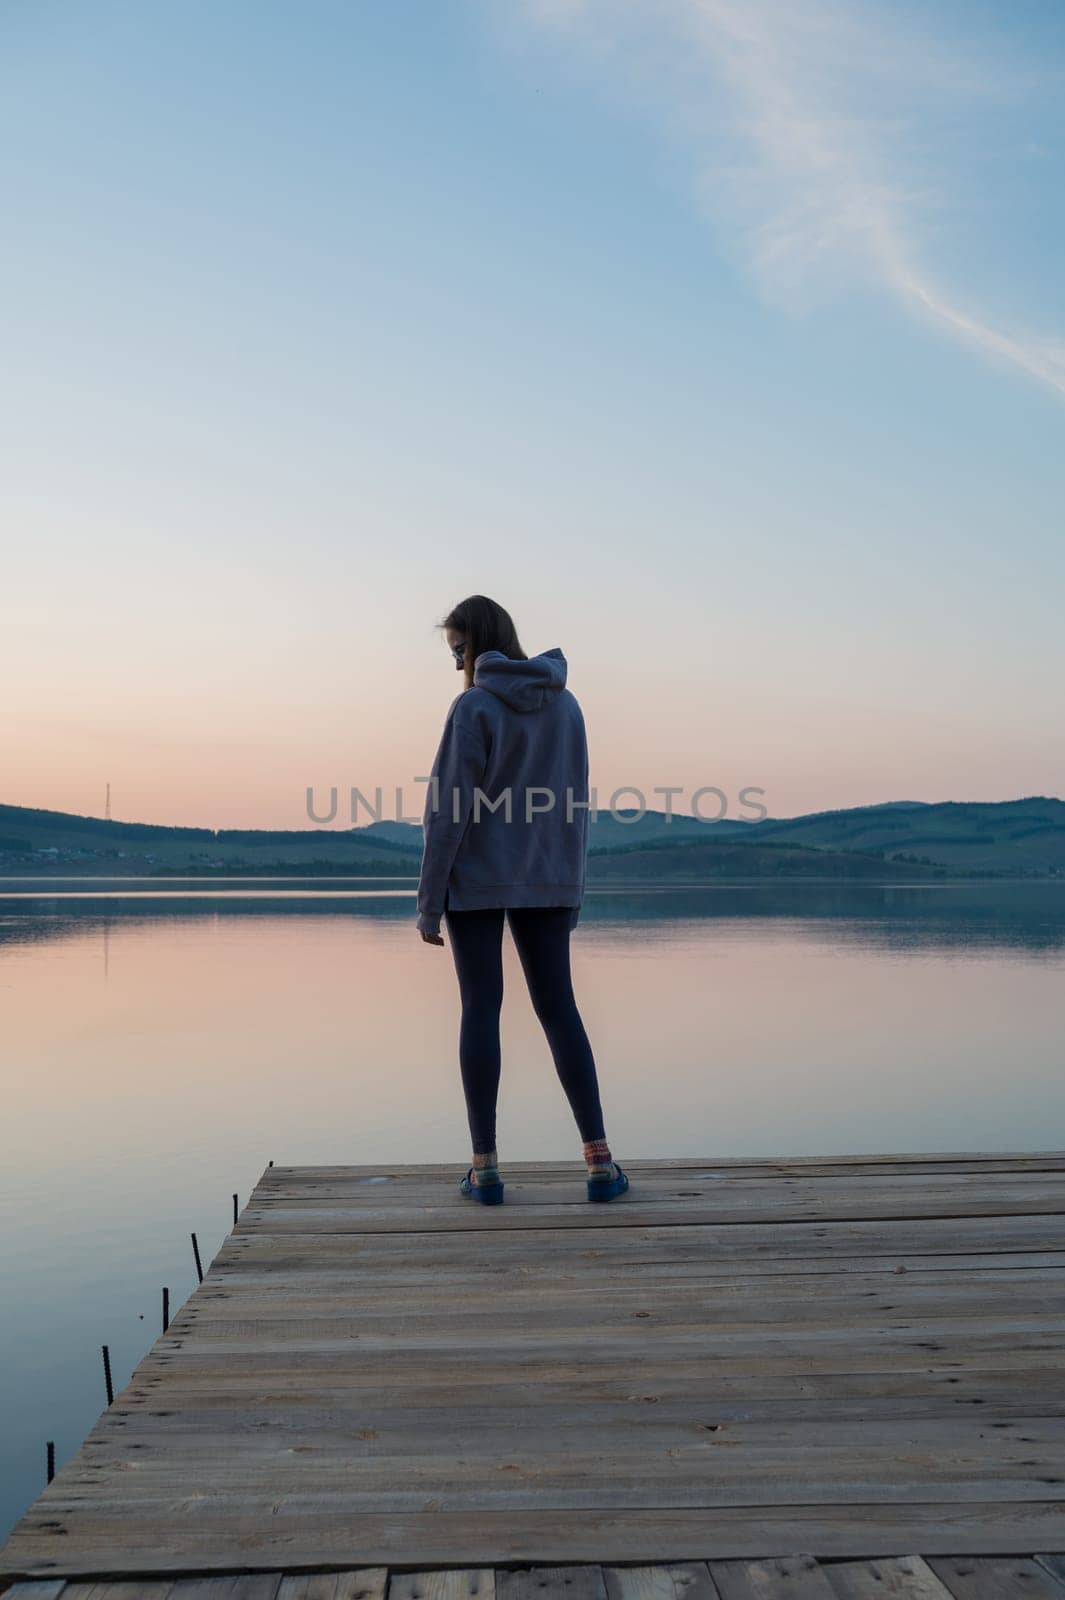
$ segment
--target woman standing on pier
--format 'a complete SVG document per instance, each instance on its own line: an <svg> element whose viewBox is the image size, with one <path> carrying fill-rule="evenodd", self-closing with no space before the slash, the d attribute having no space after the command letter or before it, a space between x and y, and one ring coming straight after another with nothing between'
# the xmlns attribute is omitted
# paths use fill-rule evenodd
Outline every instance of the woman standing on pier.
<svg viewBox="0 0 1065 1600"><path fill-rule="evenodd" d="M588 758L582 709L566 686L567 662L558 647L528 659L507 611L485 596L472 596L453 609L439 625L466 684L448 710L426 797L417 925L424 942L441 946L440 917L446 917L461 995L460 1066L473 1148L473 1163L460 1186L464 1194L485 1204L502 1202L504 1187L497 1167L496 1112L501 1063L499 1022L503 991L502 942L504 919L510 926L532 1000L583 1141L589 1200L609 1200L628 1189L628 1179L612 1158L604 1127L593 1053L572 990L569 941L584 895L588 815Z"/></svg>

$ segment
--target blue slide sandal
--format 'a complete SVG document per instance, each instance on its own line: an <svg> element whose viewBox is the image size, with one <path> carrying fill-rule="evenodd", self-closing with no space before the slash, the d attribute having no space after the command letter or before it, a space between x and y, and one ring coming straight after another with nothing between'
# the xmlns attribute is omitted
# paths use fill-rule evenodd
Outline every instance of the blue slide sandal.
<svg viewBox="0 0 1065 1600"><path fill-rule="evenodd" d="M615 1161L615 1177L607 1179L587 1179L587 1196L589 1201L610 1201L629 1189L629 1179Z"/></svg>
<svg viewBox="0 0 1065 1600"><path fill-rule="evenodd" d="M488 1185L479 1185L473 1182L473 1168L471 1167L459 1185L461 1193L466 1196L488 1205L499 1204L503 1202L505 1184L501 1181Z"/></svg>

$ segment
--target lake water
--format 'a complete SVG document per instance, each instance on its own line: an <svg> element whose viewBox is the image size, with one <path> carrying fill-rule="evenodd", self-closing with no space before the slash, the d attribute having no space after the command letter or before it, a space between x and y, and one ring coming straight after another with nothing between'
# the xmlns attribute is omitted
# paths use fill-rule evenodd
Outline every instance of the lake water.
<svg viewBox="0 0 1065 1600"><path fill-rule="evenodd" d="M189 1233L196 1230L206 1268L230 1226L234 1190L242 1205L269 1159L280 1164L454 1160L457 1180L468 1159L456 1050L458 1004L450 950L425 945L415 933L410 885L370 891L356 880L271 883L49 882L0 882L0 1009L3 1015L2 1320L0 1351L5 1426L0 1432L0 1537L44 1485L45 1440L55 1439L58 1467L80 1444L105 1403L100 1347L109 1344L116 1392L159 1331L161 1286L170 1286L172 1314L196 1285ZM1065 1149L1065 1075L1062 1071L1065 883L757 886L590 892L572 945L576 987L599 1067L608 1134L618 1158ZM499 1137L500 1159L580 1159L580 1148L507 933Z"/></svg>

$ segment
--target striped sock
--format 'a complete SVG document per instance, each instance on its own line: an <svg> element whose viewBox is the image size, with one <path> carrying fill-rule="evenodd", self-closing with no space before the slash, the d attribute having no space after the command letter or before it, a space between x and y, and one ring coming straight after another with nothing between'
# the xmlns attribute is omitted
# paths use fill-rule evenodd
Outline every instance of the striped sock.
<svg viewBox="0 0 1065 1600"><path fill-rule="evenodd" d="M615 1167L608 1142L604 1139L586 1142L583 1146L583 1153L589 1179L612 1179L615 1175Z"/></svg>
<svg viewBox="0 0 1065 1600"><path fill-rule="evenodd" d="M489 1152L474 1153L472 1161L473 1169L473 1181L476 1186L493 1185L500 1181L497 1162L497 1153L494 1149Z"/></svg>

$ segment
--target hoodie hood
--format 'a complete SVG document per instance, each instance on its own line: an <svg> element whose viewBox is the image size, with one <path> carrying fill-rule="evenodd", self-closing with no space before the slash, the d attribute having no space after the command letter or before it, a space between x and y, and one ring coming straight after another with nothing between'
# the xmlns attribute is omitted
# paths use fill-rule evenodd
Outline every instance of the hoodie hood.
<svg viewBox="0 0 1065 1600"><path fill-rule="evenodd" d="M510 659L498 650L486 651L477 656L474 667L474 686L488 690L513 709L520 712L540 711L553 703L566 685L567 663L561 649L556 647L526 660Z"/></svg>

